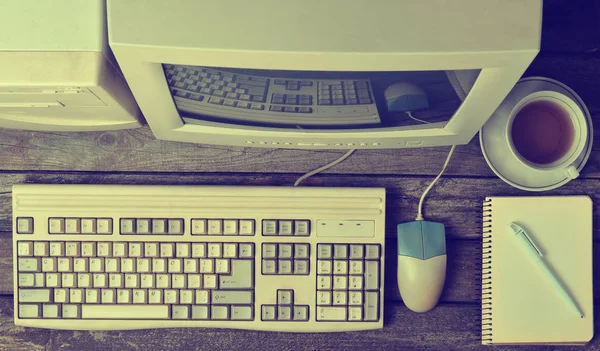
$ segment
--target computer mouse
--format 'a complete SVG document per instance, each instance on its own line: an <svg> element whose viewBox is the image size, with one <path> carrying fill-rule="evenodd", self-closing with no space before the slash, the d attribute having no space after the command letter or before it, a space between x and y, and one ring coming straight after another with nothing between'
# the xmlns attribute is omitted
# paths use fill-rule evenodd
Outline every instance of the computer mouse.
<svg viewBox="0 0 600 351"><path fill-rule="evenodd" d="M417 220L412 222L402 223L397 226L398 249L397 277L400 294L406 306L414 312L427 312L436 306L442 291L445 281L447 257L446 252L445 227L442 223L421 220Z"/></svg>
<svg viewBox="0 0 600 351"><path fill-rule="evenodd" d="M419 87L411 83L405 82L401 82L390 85L385 91L384 95L387 105L388 111L390 112L401 111L399 112L413 111L428 108L429 104L427 94Z"/></svg>

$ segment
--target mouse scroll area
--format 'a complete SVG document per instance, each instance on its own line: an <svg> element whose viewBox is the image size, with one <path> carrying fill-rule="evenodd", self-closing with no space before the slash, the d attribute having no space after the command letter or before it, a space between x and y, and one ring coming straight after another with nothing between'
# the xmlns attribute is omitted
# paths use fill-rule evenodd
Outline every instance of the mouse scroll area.
<svg viewBox="0 0 600 351"><path fill-rule="evenodd" d="M398 225L398 254L397 277L400 294L406 306L414 312L426 312L432 309L437 304L444 285L447 261L445 239L445 229L442 223L426 221L414 221Z"/></svg>

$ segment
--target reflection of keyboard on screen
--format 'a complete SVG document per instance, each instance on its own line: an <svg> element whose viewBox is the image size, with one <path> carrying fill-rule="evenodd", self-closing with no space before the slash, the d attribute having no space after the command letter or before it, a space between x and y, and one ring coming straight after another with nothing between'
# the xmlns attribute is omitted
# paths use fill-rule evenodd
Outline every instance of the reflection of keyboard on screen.
<svg viewBox="0 0 600 351"><path fill-rule="evenodd" d="M25 185L13 186L15 303L15 325L61 329L126 329L200 327L302 332L320 332L377 329L383 327L385 190L357 188L222 187L182 186L56 185Z"/></svg>
<svg viewBox="0 0 600 351"><path fill-rule="evenodd" d="M218 119L231 120L248 123L318 126L333 126L379 124L380 120L369 80L315 80L250 76L211 68L173 65L164 65L166 76L177 107L181 111L187 113L181 116L192 123L196 115L212 116Z"/></svg>

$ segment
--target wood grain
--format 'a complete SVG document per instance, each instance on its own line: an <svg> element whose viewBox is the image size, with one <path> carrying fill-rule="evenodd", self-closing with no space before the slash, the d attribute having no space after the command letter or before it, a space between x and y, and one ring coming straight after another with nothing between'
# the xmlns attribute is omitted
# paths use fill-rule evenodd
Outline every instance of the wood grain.
<svg viewBox="0 0 600 351"><path fill-rule="evenodd" d="M295 150L231 147L161 141L155 139L148 127L133 130L77 133L35 132L0 129L0 171L58 171L137 172L214 173L219 172L234 173L280 173L300 175L330 162L341 156L345 152L330 150ZM448 153L449 147L434 148L370 150L360 150L340 164L323 173L329 174L410 175L437 175ZM458 176L495 177L482 155L477 135L470 143L457 148L447 172L447 176ZM600 178L600 153L593 153L582 173L583 177ZM595 122L596 146L600 137L600 122ZM600 93L599 89L590 93L596 102ZM600 120L596 114L594 120Z"/></svg>
<svg viewBox="0 0 600 351"><path fill-rule="evenodd" d="M512 187L497 178L481 178L443 177L429 194L424 205L424 214L429 219L445 223L448 238L468 238L475 239L481 237L481 203L486 196L581 195L590 195L594 203L594 216L600 216L600 188L596 179L577 179L560 188L540 194L526 192ZM192 174L158 173L112 174L96 172L79 172L73 173L54 172L50 173L5 173L0 178L0 232L12 232L11 186L16 183L79 184L131 184L186 185L238 185L270 186L291 185L296 179L295 175L273 174ZM414 220L419 199L423 191L431 181L433 177L367 176L358 176L318 175L307 180L303 185L326 187L386 187L387 204L387 235L394 236L396 223ZM594 229L594 237L600 240L600 226Z"/></svg>

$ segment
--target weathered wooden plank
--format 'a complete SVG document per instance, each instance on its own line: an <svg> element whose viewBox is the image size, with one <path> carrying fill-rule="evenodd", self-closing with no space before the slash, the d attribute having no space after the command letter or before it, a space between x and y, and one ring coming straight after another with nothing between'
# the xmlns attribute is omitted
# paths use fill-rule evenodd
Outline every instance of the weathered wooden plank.
<svg viewBox="0 0 600 351"><path fill-rule="evenodd" d="M543 16L541 50L548 52L562 52L595 53L600 51L600 19L600 4L594 0L581 0L577 1L565 0L545 0L543 3Z"/></svg>
<svg viewBox="0 0 600 351"><path fill-rule="evenodd" d="M583 100L586 104L589 110L596 114L600 109L600 82L596 79L600 74L600 57L596 54L592 55L570 54L566 53L552 54L542 52L534 60L526 72L525 76L541 76L555 79L567 85L575 91ZM597 47L600 48L600 42ZM596 23L596 27L600 28Z"/></svg>
<svg viewBox="0 0 600 351"><path fill-rule="evenodd" d="M113 172L175 172L182 173L195 172L286 173L302 174L335 160L345 152L330 150L292 150L230 147L170 142L156 140L147 126L136 130L77 133L59 133L23 131L0 129L0 171L90 171ZM434 175L438 173L448 153L449 147L371 150L360 150L345 161L324 173L332 174L407 175ZM464 176L495 176L483 158L477 136L469 144L458 147L447 170L447 175ZM583 172L583 177L600 177L600 153L594 153ZM586 100L597 101L592 96L600 96L600 88L588 96ZM600 139L600 123L596 123L595 132L596 140ZM533 68L532 73L545 72L545 68ZM593 78L587 77L591 81L596 82ZM571 77L571 72L565 78ZM547 68L554 64L549 63Z"/></svg>
<svg viewBox="0 0 600 351"><path fill-rule="evenodd" d="M121 174L52 172L48 173L7 173L0 177L0 231L10 232L12 215L11 196L11 185L17 183L41 183L58 184L62 183L85 184L156 184L185 185L218 185L289 186L296 180L296 175L264 174L182 174L149 173ZM526 192L512 187L497 178L449 178L443 177L429 194L424 206L424 214L429 219L445 223L448 238L479 238L481 234L481 202L487 196L497 195L510 196L531 196L540 194ZM317 175L306 180L303 184L308 186L353 187L382 187L387 189L387 219L388 235L394 236L396 223L410 221L415 218L419 199L423 191L431 181L433 177L352 176ZM596 179L577 179L558 189L545 192L540 195L590 195L596 204L600 204L600 188ZM600 208L595 204L593 213L597 219L600 215ZM600 238L600 226L594 230L594 238Z"/></svg>
<svg viewBox="0 0 600 351"><path fill-rule="evenodd" d="M444 304L427 313L421 314L413 313L401 304L390 304L386 307L384 319L384 329L378 330L330 334L326 333L282 333L219 329L188 328L139 330L135 331L67 331L17 327L13 323L13 306L11 297L0 297L0 351L19 351L42 350L64 351L71 350L137 350L157 351L186 350L208 350L212 351L227 350L361 350L490 350L480 345L479 330L479 307L475 305L461 304ZM502 351L517 350L544 351L556 350L553 346L498 346L493 349ZM594 338L585 350L600 350L600 338ZM561 350L581 350L581 347L561 347Z"/></svg>

